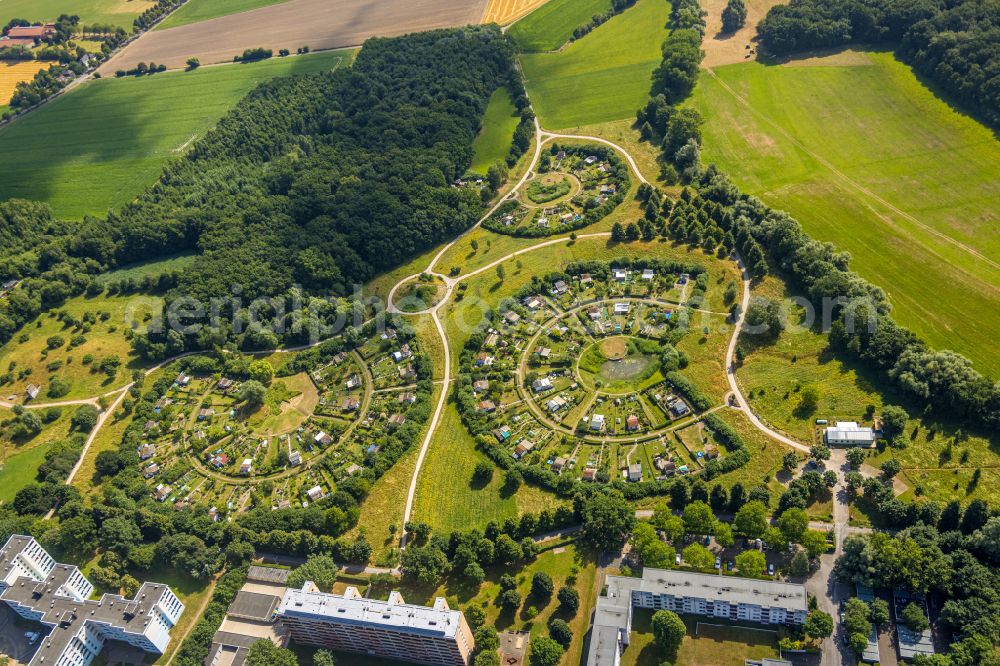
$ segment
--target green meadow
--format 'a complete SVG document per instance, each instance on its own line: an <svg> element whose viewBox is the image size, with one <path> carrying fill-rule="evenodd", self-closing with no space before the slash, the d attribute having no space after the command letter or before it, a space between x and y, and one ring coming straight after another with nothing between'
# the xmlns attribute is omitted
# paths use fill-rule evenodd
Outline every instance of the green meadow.
<svg viewBox="0 0 1000 666"><path fill-rule="evenodd" d="M635 111L647 101L651 87L651 75L661 61L661 46L667 35L666 25L670 5L664 0L639 0L634 6L556 53L524 54L521 58L527 89L543 128L556 130L634 117Z"/></svg>
<svg viewBox="0 0 1000 666"><path fill-rule="evenodd" d="M512 25L507 34L512 37L523 52L551 51L559 48L571 38L576 28L589 22L594 14L602 14L611 8L611 0L551 0Z"/></svg>
<svg viewBox="0 0 1000 666"><path fill-rule="evenodd" d="M499 88L492 95L482 121L482 129L473 144L474 156L470 171L482 174L492 165L505 159L510 149L514 131L520 119L507 88Z"/></svg>
<svg viewBox="0 0 1000 666"><path fill-rule="evenodd" d="M165 29L203 21L255 9L287 1L285 0L189 0L159 24L156 29Z"/></svg>
<svg viewBox="0 0 1000 666"><path fill-rule="evenodd" d="M49 202L57 218L80 219L85 215L101 215L134 199L159 176L164 164L183 155L186 149L210 128L258 83L274 77L336 68L348 55L342 51L271 60L253 64L207 67L189 72L168 72L145 77L93 80L0 130L0 162L6 165L0 172L0 198L23 198Z"/></svg>
<svg viewBox="0 0 1000 666"><path fill-rule="evenodd" d="M703 159L731 175L741 188L792 214L811 235L852 253L852 269L888 292L896 318L938 348L950 348L967 356L984 372L1000 377L1000 356L993 351L1000 329L1000 213L1000 143L991 131L948 105L888 52L851 52L774 66L752 63L725 66L703 74L691 102L705 117Z"/></svg>
<svg viewBox="0 0 1000 666"><path fill-rule="evenodd" d="M6 25L12 18L21 18L31 21L54 21L62 14L74 14L79 16L82 24L110 24L131 29L134 19L154 4L151 0L0 0L0 25Z"/></svg>

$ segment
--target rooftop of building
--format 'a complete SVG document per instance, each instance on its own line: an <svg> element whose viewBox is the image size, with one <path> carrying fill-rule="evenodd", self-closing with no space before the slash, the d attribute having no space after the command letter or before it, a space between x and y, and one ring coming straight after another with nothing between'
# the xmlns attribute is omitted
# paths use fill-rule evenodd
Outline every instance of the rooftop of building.
<svg viewBox="0 0 1000 666"><path fill-rule="evenodd" d="M660 594L669 594L679 597L692 597L723 600L735 603L758 605L764 607L779 607L791 610L808 611L807 597L804 585L770 580L765 580L672 570L645 568L641 579L628 577L608 576L607 583L609 595L616 588L623 604L630 603L629 598L632 590Z"/></svg>

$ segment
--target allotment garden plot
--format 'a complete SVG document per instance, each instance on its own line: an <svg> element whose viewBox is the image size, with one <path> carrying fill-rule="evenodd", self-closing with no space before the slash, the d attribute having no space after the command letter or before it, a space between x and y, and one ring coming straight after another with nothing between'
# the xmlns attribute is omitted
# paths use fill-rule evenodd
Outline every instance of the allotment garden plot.
<svg viewBox="0 0 1000 666"><path fill-rule="evenodd" d="M493 313L490 325L471 337L462 354L458 397L465 424L472 434L525 465L543 467L556 473L599 483L618 478L639 481L698 471L704 461L718 456L720 450L709 433L702 437L680 437L676 433L695 423L697 415L713 407L683 375L688 359L674 346L686 335L690 316L686 302L705 273L700 267L650 260L638 260L620 265L595 262L574 264L533 284L503 304Z"/></svg>
<svg viewBox="0 0 1000 666"><path fill-rule="evenodd" d="M484 222L484 227L497 233L523 237L539 237L570 232L593 224L604 218L622 202L631 185L628 170L613 150L599 146L561 146L554 143L540 160L539 170L517 194L506 201Z"/></svg>
<svg viewBox="0 0 1000 666"><path fill-rule="evenodd" d="M213 505L213 515L239 512L252 504L283 508L307 506L333 492L341 481L375 465L386 467L394 462L379 459L385 435L405 426L418 399L418 369L422 359L412 334L388 328L350 345L339 339L300 354L276 354L224 373L198 374L196 364L182 371L155 404L152 416L144 423L142 440L137 449L142 471L156 500L181 506L198 501ZM277 366L277 376L269 377Z"/></svg>

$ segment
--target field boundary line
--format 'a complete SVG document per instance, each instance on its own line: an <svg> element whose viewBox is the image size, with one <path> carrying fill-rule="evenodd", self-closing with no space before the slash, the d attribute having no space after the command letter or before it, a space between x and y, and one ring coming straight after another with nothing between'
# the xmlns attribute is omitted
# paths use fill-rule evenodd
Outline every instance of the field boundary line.
<svg viewBox="0 0 1000 666"><path fill-rule="evenodd" d="M744 97L735 91L731 86L721 79L712 68L704 69L739 103L774 129L796 147L823 166L851 187L883 206L887 209L938 238L981 260L994 269L1000 270L1000 262L994 261L978 250L922 222L913 215L902 210L859 183L841 171L826 159L811 150L789 132L756 108Z"/></svg>

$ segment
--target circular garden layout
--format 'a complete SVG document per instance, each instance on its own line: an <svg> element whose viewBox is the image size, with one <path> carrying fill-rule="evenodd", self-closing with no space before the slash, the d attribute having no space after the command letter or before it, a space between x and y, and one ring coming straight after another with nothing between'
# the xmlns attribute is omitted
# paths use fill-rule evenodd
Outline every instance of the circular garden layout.
<svg viewBox="0 0 1000 666"><path fill-rule="evenodd" d="M403 325L398 328L366 326L355 345L338 338L298 353L277 353L264 358L241 357L223 368L208 368L203 357L185 359L182 372L174 378L162 380L162 389L145 424L137 450L140 467L156 500L181 506L204 501L225 512L237 513L251 504L283 508L305 506L325 496L346 479L370 467L391 465L399 447L394 438L416 426L414 414L427 413L419 403L430 399L428 391L420 387L419 380L429 377L429 365L417 346L412 330Z"/></svg>
<svg viewBox="0 0 1000 666"><path fill-rule="evenodd" d="M673 433L695 420L690 402L674 385L682 356L673 345L686 333L679 324L690 285L687 275L651 269L607 269L589 273L577 272L542 281L544 287L518 296L495 313L490 327L472 336L462 354L459 402L468 430L524 464L544 466L558 473L593 481L603 481L623 475L632 480L694 471L711 450L694 452Z"/></svg>

